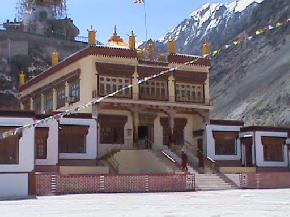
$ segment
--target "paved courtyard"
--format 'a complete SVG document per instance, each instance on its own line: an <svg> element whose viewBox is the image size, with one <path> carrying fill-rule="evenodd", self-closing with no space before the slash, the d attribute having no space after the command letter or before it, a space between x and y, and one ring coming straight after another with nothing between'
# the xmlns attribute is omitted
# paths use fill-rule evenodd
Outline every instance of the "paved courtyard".
<svg viewBox="0 0 290 217"><path fill-rule="evenodd" d="M134 194L103 194L81 195L76 195L41 197L37 199L14 201L0 201L0 217L10 216L25 217L68 217L83 216L87 217L96 216L100 217L104 216L109 217L143 217L147 216L158 217L174 217L176 216L201 217L285 217L290 216L290 189L285 189L281 190L241 190L208 192L178 193Z"/></svg>

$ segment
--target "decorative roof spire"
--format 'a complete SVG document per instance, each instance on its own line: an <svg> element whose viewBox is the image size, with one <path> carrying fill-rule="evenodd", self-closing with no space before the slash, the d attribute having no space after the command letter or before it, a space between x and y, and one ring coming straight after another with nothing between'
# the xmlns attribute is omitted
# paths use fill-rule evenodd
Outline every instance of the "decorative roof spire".
<svg viewBox="0 0 290 217"><path fill-rule="evenodd" d="M114 34L112 35L117 36L118 35L117 32L117 26L115 24L114 29Z"/></svg>

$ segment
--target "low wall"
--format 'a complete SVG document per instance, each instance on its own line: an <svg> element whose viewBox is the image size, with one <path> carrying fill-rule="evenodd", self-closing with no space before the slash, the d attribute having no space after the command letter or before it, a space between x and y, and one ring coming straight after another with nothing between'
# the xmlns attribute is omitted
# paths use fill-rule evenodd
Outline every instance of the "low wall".
<svg viewBox="0 0 290 217"><path fill-rule="evenodd" d="M63 175L67 175L76 174L80 175L93 174L100 174L104 175L105 174L109 174L109 168L105 166L60 166L59 168L59 172Z"/></svg>
<svg viewBox="0 0 290 217"><path fill-rule="evenodd" d="M193 175L119 175L58 175L46 173L35 173L36 187L36 194L39 195L64 194L93 193L115 193L160 192L174 192L195 191L195 180Z"/></svg>
<svg viewBox="0 0 290 217"><path fill-rule="evenodd" d="M232 180L237 186L241 188L256 189L271 189L286 188L290 188L290 172L265 172L263 173L253 173L233 174L225 174L228 178Z"/></svg>

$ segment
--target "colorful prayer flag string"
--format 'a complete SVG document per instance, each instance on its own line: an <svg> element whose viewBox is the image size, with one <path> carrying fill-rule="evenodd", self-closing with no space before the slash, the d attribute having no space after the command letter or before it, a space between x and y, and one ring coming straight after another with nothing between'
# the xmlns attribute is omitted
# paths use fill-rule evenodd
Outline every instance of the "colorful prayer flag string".
<svg viewBox="0 0 290 217"><path fill-rule="evenodd" d="M53 120L57 120L57 121L67 116L76 112L78 112L95 104L103 101L110 97L114 96L119 93L127 89L133 88L135 86L132 84L130 84L114 92L103 97L97 98L99 99L94 99L85 104L72 109L64 110L66 111L47 117L47 118L35 121L34 120L32 124L27 124L22 127L16 128L16 129L0 133L0 140L20 133L24 131L22 130L28 129L39 126L41 124L47 123L48 121ZM276 28L280 28L284 26L286 24L290 23L290 18L285 22L278 22L274 25L276 26L269 25L261 29L256 30L255 35L258 36L268 32ZM138 80L137 85L141 84L149 80L156 78L169 72L173 72L178 69L178 66L160 72L151 76L146 77L143 79ZM221 49L214 50L211 54L211 56L215 57L219 55L222 50L227 49L232 46L236 46L240 45L242 41L240 39L232 41L232 44L228 44L224 45ZM197 63L196 62L201 58L197 58L193 60L185 63L183 64L186 65ZM143 0L136 0L135 3L145 3L145 1ZM253 35L247 37L247 40L251 40L253 39Z"/></svg>

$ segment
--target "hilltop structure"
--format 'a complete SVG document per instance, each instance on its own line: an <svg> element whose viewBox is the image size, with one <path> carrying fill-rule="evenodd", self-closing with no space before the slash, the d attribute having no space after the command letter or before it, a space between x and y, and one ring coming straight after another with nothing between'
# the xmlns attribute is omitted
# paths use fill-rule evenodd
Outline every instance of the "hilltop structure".
<svg viewBox="0 0 290 217"><path fill-rule="evenodd" d="M73 40L79 33L79 29L76 27L71 19L66 17L66 0L18 0L18 20L11 21L7 20L7 22L3 24L4 28L8 31L28 32L42 35L50 37L54 37L69 40Z"/></svg>

